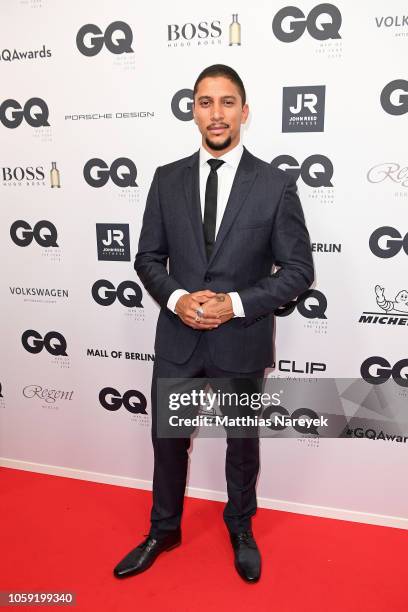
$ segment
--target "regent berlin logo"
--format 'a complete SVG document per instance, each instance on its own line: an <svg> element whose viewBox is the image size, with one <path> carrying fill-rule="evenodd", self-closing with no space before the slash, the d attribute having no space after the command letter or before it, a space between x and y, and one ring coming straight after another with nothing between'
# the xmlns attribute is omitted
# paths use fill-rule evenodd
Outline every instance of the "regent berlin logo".
<svg viewBox="0 0 408 612"><path fill-rule="evenodd" d="M137 167L131 159L124 157L120 157L113 161L109 166L103 159L97 158L93 158L86 162L83 171L83 175L86 183L95 188L103 187L108 183L109 179L117 186L123 188L138 186L136 182L137 174Z"/></svg>
<svg viewBox="0 0 408 612"><path fill-rule="evenodd" d="M406 255L408 255L408 232L403 236L396 228L388 226L384 226L375 230L371 235L369 239L369 246L372 253L379 258L391 258L397 255L402 251Z"/></svg>
<svg viewBox="0 0 408 612"><path fill-rule="evenodd" d="M392 115L399 116L408 113L408 81L404 79L396 79L387 84L382 90L380 98L381 105L385 112Z"/></svg>
<svg viewBox="0 0 408 612"><path fill-rule="evenodd" d="M43 99L37 97L33 97L23 103L13 99L5 99L0 105L0 123L7 128L14 129L18 127L25 121L29 126L37 128L51 125L48 123L49 111L47 104Z"/></svg>
<svg viewBox="0 0 408 612"><path fill-rule="evenodd" d="M324 132L325 96L325 86L298 86L296 87L283 87L283 93L282 116L282 132Z"/></svg>
<svg viewBox="0 0 408 612"><path fill-rule="evenodd" d="M302 37L306 30L313 39L320 41L326 41L330 39L337 39L341 38L339 31L342 23L342 17L339 9L334 4L324 3L316 6L306 15L300 8L293 6L287 6L279 10L273 19L272 28L275 37L282 42L289 43L293 42Z"/></svg>
<svg viewBox="0 0 408 612"><path fill-rule="evenodd" d="M98 25L92 24L87 24L81 27L78 32L76 38L76 44L79 52L88 57L96 56L104 47L113 54L117 55L134 52L132 48L133 36L131 27L126 23L122 21L115 21L106 27L104 32Z"/></svg>

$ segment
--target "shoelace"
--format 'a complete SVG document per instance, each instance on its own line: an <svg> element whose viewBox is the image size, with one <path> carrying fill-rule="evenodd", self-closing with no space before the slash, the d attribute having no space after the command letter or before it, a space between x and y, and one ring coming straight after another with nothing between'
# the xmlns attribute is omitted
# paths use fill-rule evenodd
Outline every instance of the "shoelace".
<svg viewBox="0 0 408 612"><path fill-rule="evenodd" d="M239 532L236 537L237 539L239 544L244 544L252 548L256 548L256 544L253 538L253 536L252 531L248 530L247 531Z"/></svg>
<svg viewBox="0 0 408 612"><path fill-rule="evenodd" d="M145 534L143 535L147 538L140 544L139 548L148 551L157 543L157 541L154 537L153 539L149 534Z"/></svg>

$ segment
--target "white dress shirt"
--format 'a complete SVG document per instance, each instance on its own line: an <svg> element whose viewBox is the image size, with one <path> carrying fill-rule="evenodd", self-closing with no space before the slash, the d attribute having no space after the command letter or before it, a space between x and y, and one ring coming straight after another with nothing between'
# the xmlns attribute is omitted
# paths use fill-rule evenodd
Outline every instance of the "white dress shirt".
<svg viewBox="0 0 408 612"><path fill-rule="evenodd" d="M218 179L217 202L217 211L215 237L216 237L223 217L237 169L243 152L243 146L241 141L237 146L223 155L216 158L225 161L217 171ZM200 196L202 219L204 219L205 199L205 193L208 176L210 172L210 166L206 161L215 157L201 145L199 153L199 172ZM234 317L245 317L245 313L243 307L242 302L237 292L228 292L231 298L234 315ZM167 303L167 307L174 312L176 304L181 295L189 293L182 289L177 289L171 294Z"/></svg>

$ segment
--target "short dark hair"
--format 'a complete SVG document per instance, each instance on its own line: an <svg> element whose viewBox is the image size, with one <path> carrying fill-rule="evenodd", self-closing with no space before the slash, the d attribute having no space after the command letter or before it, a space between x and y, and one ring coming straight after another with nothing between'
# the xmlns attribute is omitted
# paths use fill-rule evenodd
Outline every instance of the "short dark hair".
<svg viewBox="0 0 408 612"><path fill-rule="evenodd" d="M196 95L199 83L204 79L208 77L224 77L228 79L234 83L237 87L239 91L243 106L246 102L246 94L244 85L242 80L236 71L232 68L226 65L222 64L216 64L208 67L203 70L199 75L195 83L193 92L194 96Z"/></svg>

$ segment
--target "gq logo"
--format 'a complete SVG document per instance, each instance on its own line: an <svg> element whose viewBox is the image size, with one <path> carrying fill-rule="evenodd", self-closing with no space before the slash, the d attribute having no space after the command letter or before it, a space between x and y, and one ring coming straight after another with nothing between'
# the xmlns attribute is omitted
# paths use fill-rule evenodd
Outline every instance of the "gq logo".
<svg viewBox="0 0 408 612"><path fill-rule="evenodd" d="M10 232L11 238L16 245L23 247L30 245L34 238L38 245L45 248L50 247L58 247L57 240L57 231L55 226L51 222L44 220L37 222L32 229L29 223L23 220L17 220L11 225Z"/></svg>
<svg viewBox="0 0 408 612"><path fill-rule="evenodd" d="M128 187L137 187L136 179L137 175L137 170L133 161L128 158L122 157L115 160L109 167L104 160L97 158L93 158L86 163L83 170L84 180L91 186L97 188L105 186L111 177L113 183L119 187L125 188ZM127 168L127 172L120 171L121 167Z"/></svg>
<svg viewBox="0 0 408 612"><path fill-rule="evenodd" d="M106 387L99 392L99 401L104 408L111 411L116 411L123 405L128 411L134 414L147 414L146 410L147 402L145 396L140 391L134 390L129 390L124 393L123 398L115 388Z"/></svg>
<svg viewBox="0 0 408 612"><path fill-rule="evenodd" d="M176 118L182 121L189 121L193 119L193 90L189 89L182 89L177 92L173 97L171 103L171 109L173 113Z"/></svg>
<svg viewBox="0 0 408 612"><path fill-rule="evenodd" d="M45 348L51 355L58 356L67 356L66 349L67 351L67 344L65 338L61 333L54 331L47 332L44 338L35 330L30 329L24 332L21 339L23 347L29 352L33 354L40 353Z"/></svg>
<svg viewBox="0 0 408 612"><path fill-rule="evenodd" d="M408 112L408 80L398 79L387 84L381 92L380 101L382 107L388 114L395 115L402 115Z"/></svg>
<svg viewBox="0 0 408 612"><path fill-rule="evenodd" d="M134 53L131 45L133 41L133 34L131 28L127 23L120 21L114 21L106 29L104 34L96 24L87 24L81 27L76 36L76 42L78 50L84 55L88 57L97 55L102 49L104 45L112 54ZM119 37L115 34L119 31Z"/></svg>
<svg viewBox="0 0 408 612"><path fill-rule="evenodd" d="M49 110L45 101L41 98L33 97L26 102L23 107L15 99L6 99L0 106L0 122L6 127L12 129L19 127L24 119L29 126L34 127L50 126L48 120L49 116Z"/></svg>
<svg viewBox="0 0 408 612"><path fill-rule="evenodd" d="M304 183L315 188L322 187L333 187L331 180L333 175L333 165L329 158L322 155L315 154L310 156L300 165L296 159L289 155L281 155L273 159L271 163L273 167L282 169L292 176L297 181L300 175Z"/></svg>
<svg viewBox="0 0 408 612"><path fill-rule="evenodd" d="M360 370L362 378L368 383L376 385L383 384L391 377L393 378L394 382L400 386L408 388L408 358L402 359L396 362L394 366L391 366L389 362L384 358L380 356L373 356L365 360L361 366ZM375 369L371 368L376 365Z"/></svg>
<svg viewBox="0 0 408 612"><path fill-rule="evenodd" d="M369 245L370 249L375 256L382 258L390 258L398 254L402 248L406 255L408 255L408 232L403 238L399 231L392 227L386 226L379 228L372 233L369 240Z"/></svg>
<svg viewBox="0 0 408 612"><path fill-rule="evenodd" d="M341 38L339 31L342 21L342 17L338 8L331 4L324 3L319 5L312 9L306 19L304 14L299 8L292 6L288 6L281 9L275 16L272 23L272 29L274 34L278 40L288 43L298 40L304 33L306 29L314 39L321 41ZM322 15L329 16L329 21L321 19Z"/></svg>
<svg viewBox="0 0 408 612"><path fill-rule="evenodd" d="M294 300L285 305L282 306L276 310L274 314L281 317L290 315L296 308L302 316L308 319L326 319L327 299L323 293L315 289L310 289Z"/></svg>
<svg viewBox="0 0 408 612"><path fill-rule="evenodd" d="M280 405L281 406L269 406L262 412L262 417L266 419L271 419L273 422L272 414L276 413L277 414L284 417L290 417L294 423L292 428L301 433L308 433L318 435L320 435L315 425L310 426L298 424L297 419L307 418L308 419L320 419L314 410L307 408L298 408L290 415L289 411L284 406ZM281 431L285 429L287 425L272 422L267 428L277 431Z"/></svg>
<svg viewBox="0 0 408 612"><path fill-rule="evenodd" d="M142 301L143 294L141 289L137 283L129 280L121 282L116 289L114 285L109 281L104 279L96 281L92 287L92 295L94 300L99 304L103 306L109 306L113 304L117 298L120 303L124 306L130 308L134 307L143 308Z"/></svg>

